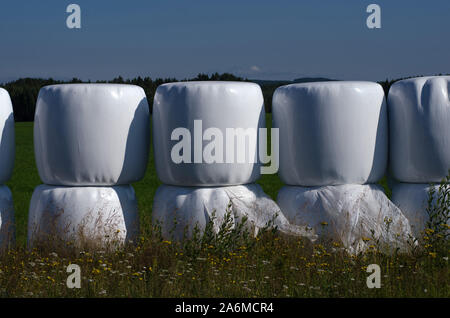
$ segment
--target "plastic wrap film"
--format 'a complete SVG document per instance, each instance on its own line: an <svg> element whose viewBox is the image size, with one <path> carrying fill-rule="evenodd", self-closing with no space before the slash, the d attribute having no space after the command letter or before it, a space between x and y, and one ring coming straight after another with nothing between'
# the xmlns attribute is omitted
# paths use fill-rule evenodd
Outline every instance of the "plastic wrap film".
<svg viewBox="0 0 450 318"><path fill-rule="evenodd" d="M8 93L4 88L0 88L0 184L4 183L10 179L13 171L15 154L15 131L13 111L12 105L10 97Z"/></svg>
<svg viewBox="0 0 450 318"><path fill-rule="evenodd" d="M2 185L0 188L0 250L8 248L14 246L15 242L15 227L14 208L12 196L10 189L6 186Z"/></svg>
<svg viewBox="0 0 450 318"><path fill-rule="evenodd" d="M224 82L206 81L204 82L186 82L170 83L159 86L155 95L153 107L153 138L156 168L159 179L165 184L181 186L212 186L235 185L254 182L260 175L260 165L257 158L258 146L257 141L260 127L265 127L264 97L258 84L241 82ZM183 153L187 158L181 162L173 162L172 153L175 145L179 144L183 140L188 141L191 153ZM234 135L227 136L227 129L240 130L246 141L246 149L239 146L238 138ZM214 141L218 149L210 152L218 156L208 161L203 155L209 144ZM190 136L181 137L177 132L178 128L188 129ZM245 158L238 158L238 155L245 155ZM219 139L216 132L221 135ZM229 148L225 146L228 141ZM196 146L199 151L194 150ZM222 145L217 139L222 141Z"/></svg>
<svg viewBox="0 0 450 318"><path fill-rule="evenodd" d="M212 221L215 234L219 231L220 227L223 223L228 212L234 226L246 218L245 225L256 235L261 228L276 226L283 234L308 237L311 241L317 239L313 231L301 226L291 225L281 213L276 203L265 194L259 185L255 184L221 187L184 187L161 185L156 192L153 204L153 222L160 225L163 236L169 239L181 240L185 237L191 237L196 226L202 233L208 222Z"/></svg>
<svg viewBox="0 0 450 318"><path fill-rule="evenodd" d="M143 89L133 85L105 84L63 84L43 87L39 93L36 109L34 127L34 142L36 162L41 179L45 184L75 186L94 186L126 184L140 180L144 176L148 159L150 131L148 103Z"/></svg>
<svg viewBox="0 0 450 318"><path fill-rule="evenodd" d="M288 185L313 186L374 183L383 177L387 166L388 146L388 132L387 113L384 92L380 85L372 82L355 82L335 81L297 84L293 84L280 87L274 92L272 108L274 127L279 128L280 140L280 161L279 174L282 181Z"/></svg>
<svg viewBox="0 0 450 318"><path fill-rule="evenodd" d="M437 203L437 198L440 185L420 184L396 183L392 189L392 200L400 209L410 222L414 235L420 239L423 235L423 231L427 227L427 223L429 219L429 211L426 211L428 207L433 208ZM434 192L432 197L431 206L428 205L430 190ZM446 186L450 187L450 185ZM447 223L448 225L448 218Z"/></svg>
<svg viewBox="0 0 450 318"><path fill-rule="evenodd" d="M390 132L390 168L394 178L399 182L420 183L440 182L449 173L450 165L450 101L449 96L450 76L439 76L435 77L425 77L408 79L396 82L391 86L388 97L388 105Z"/></svg>
<svg viewBox="0 0 450 318"><path fill-rule="evenodd" d="M106 245L126 242L135 240L139 232L139 221L137 205L134 189L129 185L106 187L73 187L40 185L34 191L30 204L28 224L28 244L31 248L36 240L52 240L56 238L79 245L93 244Z"/></svg>
<svg viewBox="0 0 450 318"><path fill-rule="evenodd" d="M314 229L318 236L324 239L330 239L341 244L351 253L357 253L364 250L378 240L382 247L394 249L398 247L406 251L413 240L409 221L403 214L385 195L381 187L377 185L362 185L350 184L335 186L309 187L286 186L281 189L278 195L277 202L284 215L291 224L308 226Z"/></svg>

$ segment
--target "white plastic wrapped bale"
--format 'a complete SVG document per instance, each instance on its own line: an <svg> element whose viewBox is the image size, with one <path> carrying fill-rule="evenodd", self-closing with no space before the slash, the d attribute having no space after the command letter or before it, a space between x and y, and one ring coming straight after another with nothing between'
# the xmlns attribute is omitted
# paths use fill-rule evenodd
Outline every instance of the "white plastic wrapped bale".
<svg viewBox="0 0 450 318"><path fill-rule="evenodd" d="M13 246L15 243L15 228L14 209L12 195L10 189L6 186L2 185L4 186L0 186L0 250Z"/></svg>
<svg viewBox="0 0 450 318"><path fill-rule="evenodd" d="M10 179L13 171L15 152L15 131L13 111L11 100L9 95L7 91L0 87L0 184L4 183Z"/></svg>
<svg viewBox="0 0 450 318"><path fill-rule="evenodd" d="M414 235L419 238L423 236L423 231L426 227L429 216L427 211L429 195L429 191L433 188L434 192L432 206L436 206L436 200L439 189L439 185L419 184L397 183L392 188L392 202L397 205L408 219L411 225Z"/></svg>
<svg viewBox="0 0 450 318"><path fill-rule="evenodd" d="M391 86L388 97L388 104L390 132L390 165L394 178L400 182L421 183L439 182L447 175L450 168L450 101L449 97L450 81L450 76L439 76L437 77L425 77L408 79L396 82Z"/></svg>
<svg viewBox="0 0 450 318"><path fill-rule="evenodd" d="M312 240L316 238L313 231L301 226L290 225L279 209L276 203L265 194L259 185L255 184L222 187L182 187L162 185L157 189L153 204L153 212L152 216L154 224L161 226L162 235L168 239L180 240L186 237L191 237L196 226L202 234L208 222L212 222L215 233L219 232L220 227L223 223L228 212L234 227L246 217L246 227L256 235L261 228L276 226L280 232L290 235L307 237Z"/></svg>
<svg viewBox="0 0 450 318"><path fill-rule="evenodd" d="M36 240L46 242L55 238L73 243L80 246L107 246L120 244L129 241L134 241L139 233L139 222L137 204L134 189L129 185L106 187L72 187L40 185L34 191L30 204L28 224L28 245L32 247Z"/></svg>
<svg viewBox="0 0 450 318"><path fill-rule="evenodd" d="M314 187L306 187L286 186L281 189L278 195L277 202L282 212L291 224L309 226L315 230L319 237L341 243L351 253L357 253L365 249L379 239L382 246L392 248L398 247L404 250L408 249L408 240L410 240L411 230L408 220L402 213L385 195L381 187L377 185L360 185L350 184L346 185Z"/></svg>
<svg viewBox="0 0 450 318"><path fill-rule="evenodd" d="M143 89L133 85L103 84L67 84L47 86L42 88L39 93L36 108L34 127L34 138L35 154L38 171L42 181L46 184L55 185L80 186L92 186L126 184L140 180L144 175L148 158L150 129L148 103Z"/></svg>
<svg viewBox="0 0 450 318"><path fill-rule="evenodd" d="M153 141L155 157L155 165L159 179L165 184L183 186L213 186L234 185L250 183L258 179L260 175L260 166L257 159L259 128L265 127L264 101L260 87L255 83L233 82L222 82L209 81L205 82L188 82L170 83L159 86L154 97L153 114Z"/></svg>
<svg viewBox="0 0 450 318"><path fill-rule="evenodd" d="M282 181L288 185L313 186L374 183L383 177L386 169L388 144L387 113L384 92L380 85L372 82L348 82L324 82L293 84L280 87L274 92L272 108L274 127L279 129L280 149L280 163L279 174Z"/></svg>

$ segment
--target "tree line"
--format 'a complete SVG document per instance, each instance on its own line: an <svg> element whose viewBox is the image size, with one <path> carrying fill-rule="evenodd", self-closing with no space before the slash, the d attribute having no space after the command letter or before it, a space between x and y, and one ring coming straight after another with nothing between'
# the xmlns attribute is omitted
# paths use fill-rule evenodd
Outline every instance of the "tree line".
<svg viewBox="0 0 450 318"><path fill-rule="evenodd" d="M91 81L83 81L77 78L67 81L55 80L51 78L47 79L37 78L23 78L0 85L9 92L13 105L15 121L33 121L34 117L36 101L40 88L47 85L71 83L91 83ZM303 78L290 81L254 81L227 73L220 74L218 73L209 74L200 73L196 77L189 79L184 79L184 81L241 81L254 82L258 83L261 87L264 99L266 111L270 113L272 108L272 96L276 88L282 85L293 83L320 81L331 80L324 78ZM177 82L178 80L174 78L159 78L153 79L149 77L128 79L124 79L120 76L109 81L96 81L92 83L112 83L131 84L139 86L143 88L148 99L149 106L151 112L153 103L153 97L158 86L165 83L172 82ZM382 85L386 95L390 87L396 80L386 80L378 83Z"/></svg>
<svg viewBox="0 0 450 318"><path fill-rule="evenodd" d="M80 83L110 83L131 84L139 86L143 88L147 96L149 105L151 110L153 102L153 97L158 86L165 83L172 82L177 82L178 80L174 78L161 78L153 79L149 77L128 79L124 79L120 76L109 81L83 81L77 78L67 81L55 80L51 78L47 79L37 78L23 78L0 85L9 92L13 105L15 121L34 121L35 107L39 91L44 86L57 84ZM188 79L184 79L190 81L199 80L242 81L246 80L227 73L221 74L215 73L210 75L199 73L196 78Z"/></svg>

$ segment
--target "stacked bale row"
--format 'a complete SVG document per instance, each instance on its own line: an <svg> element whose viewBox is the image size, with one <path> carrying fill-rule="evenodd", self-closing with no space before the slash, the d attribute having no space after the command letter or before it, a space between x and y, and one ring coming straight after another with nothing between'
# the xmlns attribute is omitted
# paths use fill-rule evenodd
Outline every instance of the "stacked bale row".
<svg viewBox="0 0 450 318"><path fill-rule="evenodd" d="M265 118L263 96L260 87L254 83L231 82L181 82L161 85L156 91L153 109L153 138L156 170L159 178L164 184L157 189L153 204L153 220L161 225L163 235L168 238L180 239L186 236L191 236L194 229L204 230L208 222L212 221L216 233L228 213L234 225L245 217L248 225L256 231L273 221L281 230L301 235L300 228L290 226L285 218L281 215L278 207L263 191L260 186L254 183L260 176L260 163L258 159L258 138L259 128L265 127ZM227 129L254 130L256 138L248 138L245 150L239 147L238 137L227 135ZM245 153L245 158L238 158ZM215 147L210 143L215 142Z"/></svg>
<svg viewBox="0 0 450 318"><path fill-rule="evenodd" d="M135 193L130 183L140 180L144 175L148 159L149 137L149 111L146 97L142 88L130 85L90 84L78 84L74 85L55 85L42 88L39 93L36 108L34 127L34 142L36 162L40 178L45 183L36 188L31 199L28 224L28 238L29 246L33 246L39 240L49 241L55 237L71 241L79 245L104 245L133 240L139 232L139 221Z"/></svg>
<svg viewBox="0 0 450 318"><path fill-rule="evenodd" d="M7 91L1 88L0 89L0 249L6 248L14 244L15 240L15 234L14 209L12 195L10 190L4 183L10 179L13 171L15 151L14 124L13 108L10 97Z"/></svg>
<svg viewBox="0 0 450 318"><path fill-rule="evenodd" d="M397 207L385 196L381 187L375 184L383 177L387 166L388 150L388 128L386 104L382 87L376 83L366 82L324 82L317 83L294 84L281 87L275 91L273 99L273 115L274 127L279 128L280 138L280 179L288 185L280 190L277 201L282 211L291 223L302 225L307 225L315 229L318 234L342 242L348 250L356 252L366 247L366 242L372 239L391 245L401 246L405 240L405 234L411 232L408 221Z"/></svg>
<svg viewBox="0 0 450 318"><path fill-rule="evenodd" d="M425 77L408 79L397 82L390 89L388 98L389 106L390 132L390 169L395 182L392 193L392 200L403 212L409 220L416 236L420 236L425 227L429 217L427 212L429 191L433 189L437 193L440 182L448 175L450 167L450 101L449 97L450 81L450 76L438 76L436 77ZM436 204L436 194L432 203Z"/></svg>
<svg viewBox="0 0 450 318"><path fill-rule="evenodd" d="M273 221L282 232L313 237L304 226L314 229L316 233L341 241L350 252L365 248L369 239L395 246L403 247L411 233L418 236L425 226L428 191L446 176L450 167L450 103L449 99L450 77L426 77L397 82L390 90L387 108L381 85L368 82L337 82L294 84L277 88L273 98L273 126L279 129L280 177L285 184L278 196L279 207L255 183L260 176L259 143L259 129L265 127L264 103L260 87L254 83L231 82L188 82L172 83L159 86L154 99L153 134L156 169L159 179L165 184L158 188L153 205L153 219L161 224L164 236L177 239L190 235L197 225L201 231L211 219L217 232L228 211L234 224L245 217L255 231ZM36 240L56 236L81 243L105 244L133 240L140 229L135 193L130 183L140 180L144 175L148 159L149 135L149 110L144 91L139 87L130 85L94 84L49 85L40 90L36 107L34 134L35 155L39 174L44 184L35 189L30 205L28 228L28 240L31 247ZM14 123L11 101L7 92L0 88L0 185L11 177L14 158ZM10 245L14 239L14 216L11 192L4 184L0 188L0 246ZM381 187L375 184L384 176L388 157L388 112L390 133L390 168L396 183L393 188L393 200L400 209L386 198Z"/></svg>

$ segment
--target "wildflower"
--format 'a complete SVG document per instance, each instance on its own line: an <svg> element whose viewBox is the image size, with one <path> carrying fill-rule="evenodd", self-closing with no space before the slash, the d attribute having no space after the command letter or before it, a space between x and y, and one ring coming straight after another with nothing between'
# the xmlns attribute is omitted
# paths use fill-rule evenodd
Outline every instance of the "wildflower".
<svg viewBox="0 0 450 318"><path fill-rule="evenodd" d="M425 231L425 233L429 235L434 233L435 231L433 229L427 228Z"/></svg>
<svg viewBox="0 0 450 318"><path fill-rule="evenodd" d="M438 253L433 252L429 252L429 254L427 254L433 258L436 258L437 254Z"/></svg>

